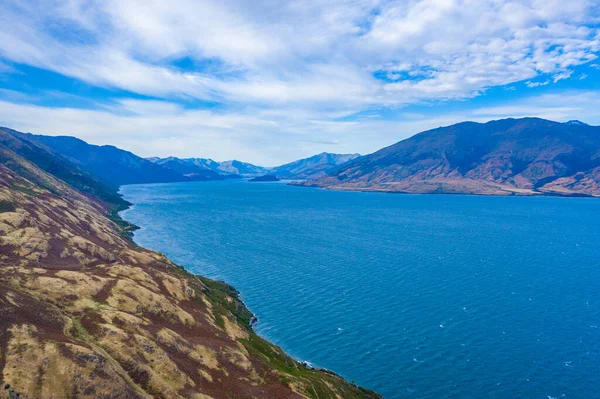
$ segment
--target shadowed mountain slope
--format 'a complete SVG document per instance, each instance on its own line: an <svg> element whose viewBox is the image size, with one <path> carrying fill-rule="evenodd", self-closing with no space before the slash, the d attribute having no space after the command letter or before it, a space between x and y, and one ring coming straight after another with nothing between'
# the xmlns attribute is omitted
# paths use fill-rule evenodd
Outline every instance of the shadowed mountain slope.
<svg viewBox="0 0 600 399"><path fill-rule="evenodd" d="M22 137L32 142L42 144L51 148L56 152L70 159L82 169L103 180L117 186L124 184L172 182L184 181L188 180L182 174L170 169L161 166L127 151L108 145L100 146L89 144L82 140L67 136L48 136L28 134L21 134Z"/></svg>
<svg viewBox="0 0 600 399"><path fill-rule="evenodd" d="M4 130L0 136L0 382L15 396L22 398L233 398L377 398L376 394L351 385L332 373L307 368L288 357L283 351L257 336L249 326L252 316L237 296L237 292L226 284L191 275L161 254L138 247L128 240L119 225L109 219L108 202L96 199L92 193L99 190L96 180L62 157ZM68 181L81 182L77 191Z"/></svg>
<svg viewBox="0 0 600 399"><path fill-rule="evenodd" d="M23 177L51 190L51 186L46 187L45 181L40 179L40 175L33 173L28 168L23 168L20 162L6 155L10 153L21 156L42 170L64 181L80 191L99 199L105 203L111 211L117 212L126 208L130 205L127 201L123 200L117 192L117 186L100 179L79 167L74 161L56 152L49 147L34 141L29 140L30 136L5 128L0 128L0 149L5 155L0 160L6 166L13 169Z"/></svg>
<svg viewBox="0 0 600 399"><path fill-rule="evenodd" d="M457 193L502 195L517 194L587 195L600 196L600 127L590 126L577 121L560 123L534 118L500 120L483 124L471 122L465 122L424 132L351 162L329 176L313 181L297 184L336 189L403 192L412 193Z"/></svg>

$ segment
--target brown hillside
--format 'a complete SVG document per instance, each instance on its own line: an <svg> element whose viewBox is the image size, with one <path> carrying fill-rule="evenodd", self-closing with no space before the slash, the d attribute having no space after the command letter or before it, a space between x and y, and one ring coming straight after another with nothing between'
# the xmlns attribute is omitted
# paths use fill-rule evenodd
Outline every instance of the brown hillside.
<svg viewBox="0 0 600 399"><path fill-rule="evenodd" d="M259 338L249 327L251 314L238 299L235 290L224 284L189 274L162 255L136 246L130 242L117 224L108 218L107 204L77 190L0 144L0 379L2 383L1 398L19 393L21 398L244 398L376 398L376 394L357 387L328 372L309 369L291 359L280 349Z"/></svg>

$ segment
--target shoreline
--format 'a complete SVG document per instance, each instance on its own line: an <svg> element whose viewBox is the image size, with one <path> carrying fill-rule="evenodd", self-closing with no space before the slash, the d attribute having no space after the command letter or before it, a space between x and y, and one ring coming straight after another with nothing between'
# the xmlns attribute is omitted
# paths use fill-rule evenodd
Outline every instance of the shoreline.
<svg viewBox="0 0 600 399"><path fill-rule="evenodd" d="M348 192L371 193L396 194L415 195L438 195L467 196L490 197L529 197L572 198L600 198L600 196L581 193L574 193L544 192L536 191L529 193L521 193L513 191L504 191L507 193L490 193L446 192L436 191L426 192L389 190L383 189L355 188L335 186L296 184L303 181L291 181L286 185L297 187L311 188L330 191Z"/></svg>
<svg viewBox="0 0 600 399"><path fill-rule="evenodd" d="M117 213L118 217L124 222L131 226L134 226L134 229L128 232L129 239L132 244L143 249L159 253L164 256L175 265L188 275L202 279L210 280L228 287L234 291L236 295L236 299L250 315L247 325L248 329L271 345L279 349L301 366L308 370L323 372L341 379L345 381L349 384L357 388L367 390L374 393L383 399L383 397L370 389L357 384L352 381L329 369L312 365L309 361L303 360L291 355L277 344L273 342L268 338L256 332L254 328L260 320L241 298L244 295L232 285L223 280L218 280L191 272L186 267L174 262L165 254L160 251L147 248L135 242L135 231L148 228L144 226L138 226L127 220L123 217L126 212L132 210L136 204L128 201L129 205L125 209L121 210ZM123 198L120 186L118 193ZM188 182L179 182L183 184Z"/></svg>

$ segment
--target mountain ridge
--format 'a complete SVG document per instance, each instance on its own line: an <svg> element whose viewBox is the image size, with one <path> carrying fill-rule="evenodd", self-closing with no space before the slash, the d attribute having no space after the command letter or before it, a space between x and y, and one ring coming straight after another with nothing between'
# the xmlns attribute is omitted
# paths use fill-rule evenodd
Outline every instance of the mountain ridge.
<svg viewBox="0 0 600 399"><path fill-rule="evenodd" d="M485 123L465 122L425 131L349 163L330 175L313 181L295 183L301 185L343 190L382 191L413 193L447 193L497 195L569 195L600 196L600 127L591 126L581 123L560 123L537 118L509 118Z"/></svg>
<svg viewBox="0 0 600 399"><path fill-rule="evenodd" d="M270 174L275 174L284 179L313 179L324 175L348 161L357 158L359 154L343 154L323 153L275 167L264 167L237 160L217 162L209 158L150 157L142 158L131 152L112 145L98 145L90 144L76 137L63 135L50 136L19 132L9 128L0 128L41 147L49 149L64 157L84 171L108 185L119 186L125 184L165 183L176 182L222 180L243 177L255 177Z"/></svg>
<svg viewBox="0 0 600 399"><path fill-rule="evenodd" d="M138 156L131 152L112 145L98 145L90 144L78 138L70 136L49 136L18 132L4 127L20 137L41 146L49 148L65 157L82 169L109 184L116 186L127 184L161 183L212 180L223 180L224 178L217 173L205 172L190 173L186 175L175 169L167 167Z"/></svg>
<svg viewBox="0 0 600 399"><path fill-rule="evenodd" d="M169 157L164 159L156 158L153 163L174 171L190 179L197 180L224 180L225 177L210 169L196 164L186 162L176 157Z"/></svg>
<svg viewBox="0 0 600 399"><path fill-rule="evenodd" d="M223 174L233 174L245 177L254 177L272 174L283 179L312 179L323 176L338 167L361 156L358 154L339 154L323 152L313 156L301 159L278 166L274 167L264 167L237 160L232 160L220 162L215 161L209 158L185 158L169 157L165 158L153 157L146 158L161 165L165 165L175 160L182 164L181 168L191 164L201 167Z"/></svg>
<svg viewBox="0 0 600 399"><path fill-rule="evenodd" d="M29 133L20 133L28 140L42 143L68 158L92 174L116 185L138 183L168 182L185 181L184 177L173 171L161 167L130 152L111 145L93 145L73 136L54 136L36 135Z"/></svg>

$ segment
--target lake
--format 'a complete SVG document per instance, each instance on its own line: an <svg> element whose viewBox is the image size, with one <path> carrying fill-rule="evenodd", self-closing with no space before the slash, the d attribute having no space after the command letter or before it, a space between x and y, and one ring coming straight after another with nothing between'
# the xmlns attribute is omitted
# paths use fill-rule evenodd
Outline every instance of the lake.
<svg viewBox="0 0 600 399"><path fill-rule="evenodd" d="M123 186L121 192L135 206L123 213L123 217L141 227L133 239L142 246L162 252L192 272L228 282L239 290L244 301L260 320L254 329L296 358L333 371L388 398L559 398L596 399L600 397L600 198L498 197L450 195L413 195L330 191L272 183L253 183L245 181L206 182Z"/></svg>

